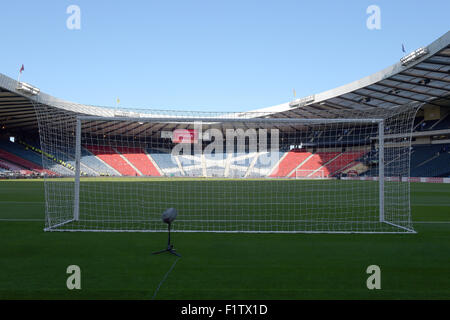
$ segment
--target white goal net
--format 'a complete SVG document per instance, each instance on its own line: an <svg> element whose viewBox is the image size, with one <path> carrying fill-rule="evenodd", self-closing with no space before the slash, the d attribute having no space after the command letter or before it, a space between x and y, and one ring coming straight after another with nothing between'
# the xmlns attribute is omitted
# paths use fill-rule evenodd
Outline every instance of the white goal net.
<svg viewBox="0 0 450 320"><path fill-rule="evenodd" d="M50 172L45 181L46 203L46 231L165 231L166 227L160 218L163 211L172 207L178 210L178 216L173 226L173 231L200 232L280 232L381 233L414 232L409 205L409 183L400 179L409 176L410 142L412 125L417 106L405 106L380 112L342 112L299 119L266 117L259 114L219 114L193 113L185 114L147 110L113 112L98 107L96 113L87 107L77 114L40 103L36 107L39 123L44 166Z"/></svg>

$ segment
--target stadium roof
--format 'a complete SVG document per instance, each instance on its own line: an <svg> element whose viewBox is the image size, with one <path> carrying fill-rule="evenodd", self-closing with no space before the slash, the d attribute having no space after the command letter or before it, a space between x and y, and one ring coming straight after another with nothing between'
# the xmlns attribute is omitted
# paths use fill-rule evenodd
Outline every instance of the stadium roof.
<svg viewBox="0 0 450 320"><path fill-rule="evenodd" d="M233 114L232 117L245 118L263 117L270 118L311 118L324 117L335 118L344 111L361 111L379 109L390 109L397 106L412 103L422 103L428 105L446 107L450 105L450 31L426 47L420 48L407 55L395 64L374 74L351 83L331 90L271 107ZM0 73L0 133L12 133L20 131L37 131L38 127L33 103L42 103L58 112L66 112L73 115L101 116L112 117L117 116L115 109L80 104L59 99L39 91L38 89L16 81ZM152 111L144 115L150 117L169 117L170 113L163 111ZM133 116L134 112L128 111L122 111L121 116L128 112L128 116ZM189 117L190 112L185 112L184 116ZM210 116L217 118L217 114L210 114Z"/></svg>

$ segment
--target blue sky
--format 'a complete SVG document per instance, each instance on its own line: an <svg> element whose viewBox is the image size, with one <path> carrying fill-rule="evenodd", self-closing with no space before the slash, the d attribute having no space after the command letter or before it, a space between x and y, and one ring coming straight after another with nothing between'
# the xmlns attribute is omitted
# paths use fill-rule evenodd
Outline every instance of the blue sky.
<svg viewBox="0 0 450 320"><path fill-rule="evenodd" d="M112 107L119 96L121 107L141 107L157 109L220 111L242 111L271 106L292 100L294 87L298 97L321 92L353 81L376 72L397 62L403 55L401 48L402 42L408 52L432 42L449 30L450 1L418 1L414 0L378 1L353 0L349 1L263 1L230 0L224 1L143 1L56 0L52 1L3 1L0 12L0 28L2 35L0 54L0 72L15 79L22 63L26 67L21 79L38 87L44 92L70 101ZM79 6L81 13L81 30L70 30L66 27L67 7L72 4ZM369 30L366 26L367 15L366 10L369 5L378 5L381 11L381 30Z"/></svg>

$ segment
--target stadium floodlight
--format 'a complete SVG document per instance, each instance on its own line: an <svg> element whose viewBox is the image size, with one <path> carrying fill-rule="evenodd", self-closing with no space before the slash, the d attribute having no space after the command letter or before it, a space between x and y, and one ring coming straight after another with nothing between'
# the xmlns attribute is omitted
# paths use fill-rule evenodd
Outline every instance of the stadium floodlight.
<svg viewBox="0 0 450 320"><path fill-rule="evenodd" d="M173 246L173 244L171 244L171 239L170 235L171 227L172 222L176 219L177 215L177 211L173 208L169 208L163 212L162 217L161 217L163 222L167 224L168 224L168 243L167 248L160 251L154 252L152 253L155 254L159 254L163 253L168 252L179 257L181 257L181 255L177 253Z"/></svg>
<svg viewBox="0 0 450 320"><path fill-rule="evenodd" d="M305 97L297 99L289 103L289 105L291 108L296 107L302 107L312 103L315 101L315 95L310 95Z"/></svg>
<svg viewBox="0 0 450 320"><path fill-rule="evenodd" d="M27 83L23 82L18 82L17 85L17 90L26 94L34 95L38 95L40 93L40 89L37 88Z"/></svg>
<svg viewBox="0 0 450 320"><path fill-rule="evenodd" d="M428 54L428 48L424 47L420 47L422 48L419 48L407 55L401 58L400 60L403 66L405 66L411 63Z"/></svg>
<svg viewBox="0 0 450 320"><path fill-rule="evenodd" d="M77 115L61 109L56 113L54 108L42 103L36 103L42 150L52 157L43 157L43 165L47 171L64 175L69 179L45 179L46 205L45 231L166 232L167 228L161 220L161 212L172 206L181 214L170 228L171 232L322 233L414 233L411 217L409 183L399 179L409 177L410 146L414 117L421 104L413 104L390 108L383 108L339 110L335 118L328 118L329 114L316 110L317 118L269 118L269 114L259 113L242 118L232 114L160 112L157 118L151 110L136 110L140 117ZM62 170L53 159L62 160L76 170L68 172ZM184 130L187 138L180 141L176 130Z"/></svg>

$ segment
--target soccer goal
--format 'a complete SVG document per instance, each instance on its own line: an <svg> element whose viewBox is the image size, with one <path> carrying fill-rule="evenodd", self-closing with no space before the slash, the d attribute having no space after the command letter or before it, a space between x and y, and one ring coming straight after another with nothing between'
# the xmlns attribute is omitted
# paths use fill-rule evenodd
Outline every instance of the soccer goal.
<svg viewBox="0 0 450 320"><path fill-rule="evenodd" d="M408 176L411 130L416 108L406 107L374 113L362 112L341 112L340 117L276 118L259 114L182 114L142 110L112 114L108 109L96 108L95 112L86 107L76 114L40 103L36 108L39 122L44 165L47 171L55 173L45 179L46 207L45 231L124 231L157 232L167 230L159 216L168 208L174 208L179 212L172 231L197 232L298 233L414 233L409 204L409 183L387 178ZM347 178L341 174L354 169L360 174L356 177ZM63 162L65 170L60 169Z"/></svg>

